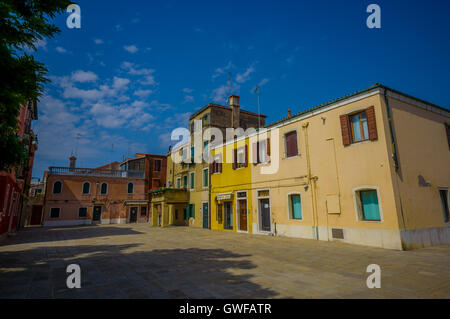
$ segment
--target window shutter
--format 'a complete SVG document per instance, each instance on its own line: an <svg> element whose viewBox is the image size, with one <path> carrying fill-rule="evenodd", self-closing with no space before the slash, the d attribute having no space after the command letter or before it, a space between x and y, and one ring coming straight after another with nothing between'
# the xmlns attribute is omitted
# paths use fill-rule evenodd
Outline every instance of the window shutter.
<svg viewBox="0 0 450 319"><path fill-rule="evenodd" d="M449 149L450 149L450 124L446 123L444 123L446 128L447 137Z"/></svg>
<svg viewBox="0 0 450 319"><path fill-rule="evenodd" d="M252 160L254 165L257 165L258 163L258 156L259 158L258 149L258 143L253 143L252 146Z"/></svg>
<svg viewBox="0 0 450 319"><path fill-rule="evenodd" d="M375 115L374 106L371 106L365 110L367 119L367 123L369 132L369 139L372 140L376 140L378 137L377 133L376 120Z"/></svg>
<svg viewBox="0 0 450 319"><path fill-rule="evenodd" d="M209 171L211 174L215 173L215 161L213 161L213 162L209 164Z"/></svg>
<svg viewBox="0 0 450 319"><path fill-rule="evenodd" d="M340 116L341 128L343 143L344 146L347 146L351 144L350 125L349 120L349 116L346 114Z"/></svg>
<svg viewBox="0 0 450 319"><path fill-rule="evenodd" d="M288 133L285 135L286 141L286 156L289 157L298 155L297 136L297 132L295 131Z"/></svg>
<svg viewBox="0 0 450 319"><path fill-rule="evenodd" d="M237 149L234 149L233 152L233 157L232 168L235 169L236 169L237 165Z"/></svg>
<svg viewBox="0 0 450 319"><path fill-rule="evenodd" d="M244 167L248 167L248 147L249 146L245 145L245 151L244 155L245 161Z"/></svg>
<svg viewBox="0 0 450 319"><path fill-rule="evenodd" d="M222 153L219 158L218 169L219 173L222 173L222 162L223 158L222 157Z"/></svg>
<svg viewBox="0 0 450 319"><path fill-rule="evenodd" d="M195 220L195 204L192 204L191 211L191 218L192 216Z"/></svg>
<svg viewBox="0 0 450 319"><path fill-rule="evenodd" d="M270 156L270 138L267 138L266 141L266 155L269 156Z"/></svg>

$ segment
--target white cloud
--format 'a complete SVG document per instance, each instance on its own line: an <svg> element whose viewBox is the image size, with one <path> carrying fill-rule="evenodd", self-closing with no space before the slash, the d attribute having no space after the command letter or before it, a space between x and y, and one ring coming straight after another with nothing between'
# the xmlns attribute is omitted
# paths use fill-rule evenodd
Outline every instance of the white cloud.
<svg viewBox="0 0 450 319"><path fill-rule="evenodd" d="M114 76L114 81L112 86L113 88L118 90L126 88L127 86L130 82L130 80L125 78L121 78Z"/></svg>
<svg viewBox="0 0 450 319"><path fill-rule="evenodd" d="M212 98L214 102L219 103L225 103L227 99L227 93L228 88L227 85L221 85L221 86L213 90L210 96L210 98ZM231 92L229 93L238 93L240 86L235 83L231 83Z"/></svg>
<svg viewBox="0 0 450 319"><path fill-rule="evenodd" d="M236 76L236 81L239 83L243 83L247 82L250 78L250 74L254 72L256 70L251 66L243 73L238 73Z"/></svg>
<svg viewBox="0 0 450 319"><path fill-rule="evenodd" d="M127 70L129 74L134 75L148 75L154 73L155 71L154 69L142 68L140 68L136 65L130 62L126 61L125 61L121 63L121 68Z"/></svg>
<svg viewBox="0 0 450 319"><path fill-rule="evenodd" d="M268 83L269 81L269 79L268 78L264 78L259 82L258 86L260 86L260 87Z"/></svg>
<svg viewBox="0 0 450 319"><path fill-rule="evenodd" d="M90 71L76 70L78 71L73 72L71 77L72 81L77 82L85 83L86 82L92 82L97 81L98 77L96 74Z"/></svg>
<svg viewBox="0 0 450 319"><path fill-rule="evenodd" d="M156 80L155 82L154 76L150 75L148 75L144 77L144 80L141 80L140 83L144 85L157 85Z"/></svg>
<svg viewBox="0 0 450 319"><path fill-rule="evenodd" d="M45 51L47 52L48 51L47 48L47 42L46 38L42 38L44 39L39 39L34 42L33 44L36 50L39 50L37 49L41 48Z"/></svg>
<svg viewBox="0 0 450 319"><path fill-rule="evenodd" d="M134 96L135 95L141 98L147 97L149 95L153 93L153 90L145 90L139 89L134 92Z"/></svg>
<svg viewBox="0 0 450 319"><path fill-rule="evenodd" d="M56 46L56 51L60 53L64 53L68 51L62 47L58 46L57 48Z"/></svg>
<svg viewBox="0 0 450 319"><path fill-rule="evenodd" d="M190 95L186 95L184 98L184 99L183 103L187 103L192 102L194 101L194 97Z"/></svg>
<svg viewBox="0 0 450 319"><path fill-rule="evenodd" d="M225 67L221 68L217 68L212 76L212 79L214 79L225 73L228 69L229 70L234 67L234 66L230 60L227 65Z"/></svg>
<svg viewBox="0 0 450 319"><path fill-rule="evenodd" d="M94 39L95 44L103 44L103 40L98 38L96 39Z"/></svg>
<svg viewBox="0 0 450 319"><path fill-rule="evenodd" d="M134 53L138 51L138 50L137 46L133 45L128 45L130 46L124 46L124 49L129 52L132 53Z"/></svg>
<svg viewBox="0 0 450 319"><path fill-rule="evenodd" d="M191 93L195 90L188 88L184 88L183 87L182 92L187 93Z"/></svg>

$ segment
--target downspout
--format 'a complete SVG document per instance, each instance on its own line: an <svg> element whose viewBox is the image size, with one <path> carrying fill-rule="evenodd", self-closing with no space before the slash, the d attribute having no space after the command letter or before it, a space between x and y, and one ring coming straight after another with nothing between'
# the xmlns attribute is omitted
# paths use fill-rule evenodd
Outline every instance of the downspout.
<svg viewBox="0 0 450 319"><path fill-rule="evenodd" d="M310 122L305 122L302 126L305 132L305 146L306 150L307 168L307 173L308 185L311 185L311 194L313 214L313 228L314 236L316 240L319 240L318 227L317 205L316 192L316 182L318 178L317 176L312 176L311 170L310 155L309 151L308 134L307 130L309 123Z"/></svg>

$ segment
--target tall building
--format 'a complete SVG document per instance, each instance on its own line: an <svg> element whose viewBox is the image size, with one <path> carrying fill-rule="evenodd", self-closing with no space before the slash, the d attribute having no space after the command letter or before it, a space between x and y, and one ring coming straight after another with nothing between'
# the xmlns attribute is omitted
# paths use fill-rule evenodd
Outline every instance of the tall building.
<svg viewBox="0 0 450 319"><path fill-rule="evenodd" d="M17 137L22 143L27 155L27 158L24 164L12 167L7 171L0 172L0 240L4 238L8 233L10 234L15 232L18 226L23 205L23 199L28 193L32 175L32 170L34 159L34 155L37 148L37 136L32 130L31 125L33 120L37 120L38 116L37 105L36 101L31 101L21 106L18 118Z"/></svg>
<svg viewBox="0 0 450 319"><path fill-rule="evenodd" d="M229 100L229 105L225 106L211 103L205 106L191 116L189 129L190 135L190 141L171 149L167 155L167 188L151 191L154 216L152 221L153 225L167 226L172 224L187 225L197 227L210 228L211 223L210 216L210 164L208 158L211 146L222 142L227 139L227 128L236 129L233 133L239 136L243 134L239 128L245 131L265 125L266 116L241 109L238 96L232 95ZM183 162L174 161L172 157L179 158ZM215 128L217 133L221 134L213 134Z"/></svg>

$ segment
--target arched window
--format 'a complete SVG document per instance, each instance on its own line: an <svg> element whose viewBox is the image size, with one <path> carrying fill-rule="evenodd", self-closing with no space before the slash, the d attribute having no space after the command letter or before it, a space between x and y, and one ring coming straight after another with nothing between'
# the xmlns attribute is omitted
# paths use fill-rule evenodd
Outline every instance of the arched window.
<svg viewBox="0 0 450 319"><path fill-rule="evenodd" d="M108 184L104 182L101 185L101 194L103 195L107 194L108 190Z"/></svg>
<svg viewBox="0 0 450 319"><path fill-rule="evenodd" d="M130 182L129 184L128 182L127 189L128 194L130 194L134 193L134 184Z"/></svg>
<svg viewBox="0 0 450 319"><path fill-rule="evenodd" d="M90 184L89 182L85 182L83 183L82 192L84 194L89 194L90 192Z"/></svg>
<svg viewBox="0 0 450 319"><path fill-rule="evenodd" d="M53 194L60 194L62 190L62 182L58 181L56 181L53 185Z"/></svg>

